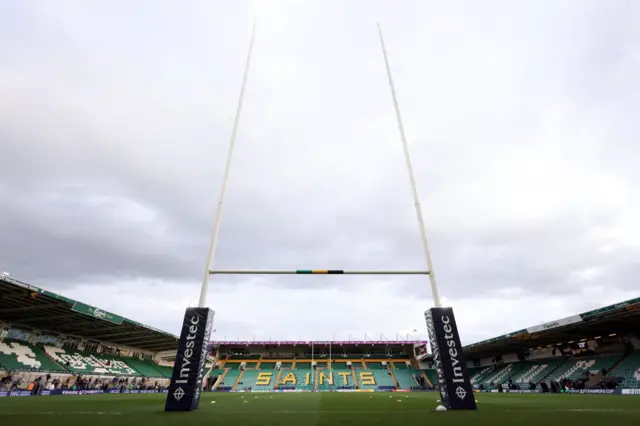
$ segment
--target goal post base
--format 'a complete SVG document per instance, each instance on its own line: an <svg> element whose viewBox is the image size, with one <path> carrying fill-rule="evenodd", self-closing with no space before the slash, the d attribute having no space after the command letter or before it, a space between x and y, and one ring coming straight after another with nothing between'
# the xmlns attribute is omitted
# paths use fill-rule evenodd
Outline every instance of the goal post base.
<svg viewBox="0 0 640 426"><path fill-rule="evenodd" d="M208 308L198 308L187 308L184 316L177 354L172 374L165 405L165 412L172 411L192 411L198 409L203 380L204 370L207 357L208 345L211 333L214 315L214 311Z"/></svg>
<svg viewBox="0 0 640 426"><path fill-rule="evenodd" d="M441 397L441 404L448 410L475 410L477 407L462 347L458 330L452 308L445 308L437 307L425 311L425 316L434 362L438 376L438 384Z"/></svg>

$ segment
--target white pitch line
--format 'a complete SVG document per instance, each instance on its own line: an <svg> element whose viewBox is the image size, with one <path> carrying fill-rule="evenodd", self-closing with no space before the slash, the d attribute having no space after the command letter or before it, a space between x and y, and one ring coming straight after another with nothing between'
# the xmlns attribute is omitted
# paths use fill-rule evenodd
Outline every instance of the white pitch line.
<svg viewBox="0 0 640 426"><path fill-rule="evenodd" d="M121 412L110 412L94 411L96 412L88 411L79 411L57 412L53 412L50 411L46 412L22 412L16 413L4 412L0 412L0 416L30 416L34 415L43 416L54 416L77 415L121 415Z"/></svg>
<svg viewBox="0 0 640 426"><path fill-rule="evenodd" d="M502 411L509 412L640 412L640 408L537 408L535 409L506 409Z"/></svg>
<svg viewBox="0 0 640 426"><path fill-rule="evenodd" d="M332 414L359 414L382 413L405 413L409 412L414 413L424 413L433 411L436 409L403 409L361 410L285 410L252 410L249 408L246 410L237 410L229 411L222 409L218 406L216 409L206 410L198 410L201 412L207 412L209 413L213 411L220 415L251 414L323 414L327 413Z"/></svg>

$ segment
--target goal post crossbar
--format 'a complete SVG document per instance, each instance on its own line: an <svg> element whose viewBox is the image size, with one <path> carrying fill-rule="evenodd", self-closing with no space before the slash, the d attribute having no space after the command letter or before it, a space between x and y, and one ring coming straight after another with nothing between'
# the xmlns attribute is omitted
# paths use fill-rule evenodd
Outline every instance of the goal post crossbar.
<svg viewBox="0 0 640 426"><path fill-rule="evenodd" d="M279 270L241 269L232 269L228 270L210 270L209 275L276 275L313 274L346 275L428 275L430 271L422 270L339 270L323 269L313 270L309 269L301 270Z"/></svg>

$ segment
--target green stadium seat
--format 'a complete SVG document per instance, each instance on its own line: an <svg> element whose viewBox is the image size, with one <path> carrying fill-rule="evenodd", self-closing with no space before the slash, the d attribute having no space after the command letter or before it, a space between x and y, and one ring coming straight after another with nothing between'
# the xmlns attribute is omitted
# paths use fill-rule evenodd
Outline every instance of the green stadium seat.
<svg viewBox="0 0 640 426"><path fill-rule="evenodd" d="M537 383L545 377L549 375L564 363L564 359L552 359L554 358L540 361L527 362L525 368L513 375L512 379L514 383L522 384L526 384L530 382Z"/></svg>
<svg viewBox="0 0 640 426"><path fill-rule="evenodd" d="M498 365L487 374L486 373L481 381L477 381L476 384L484 384L488 388L502 384L508 383L509 379L522 373L530 364L526 362L519 362L515 363L502 364Z"/></svg>
<svg viewBox="0 0 640 426"><path fill-rule="evenodd" d="M616 362L622 358L622 354L615 354L613 355L602 355L568 359L557 369L545 378L547 380L559 380L563 378L574 380L581 378L588 371L594 373L594 374L600 372L603 368L610 369Z"/></svg>
<svg viewBox="0 0 640 426"><path fill-rule="evenodd" d="M314 371L310 369L304 370L282 370L278 382L278 387L293 387L296 389L309 390L313 390L315 385Z"/></svg>
<svg viewBox="0 0 640 426"><path fill-rule="evenodd" d="M380 386L391 387L395 387L395 383L393 379L392 373L386 369L378 368L380 369L375 369L358 371L356 374L358 378L358 384L360 389L375 389ZM373 379L374 383L372 385L367 378L368 377L367 373L369 373ZM360 373L364 373L364 380L363 378L363 374Z"/></svg>
<svg viewBox="0 0 640 426"><path fill-rule="evenodd" d="M230 388L234 386L237 382L238 378L242 372L242 370L234 369L230 369L223 378L222 382L218 384L218 387L226 387Z"/></svg>
<svg viewBox="0 0 640 426"><path fill-rule="evenodd" d="M145 377L156 378L165 378L167 377L164 373L160 371L159 366L151 361L146 361L131 357L127 358L118 358L134 369L141 375Z"/></svg>
<svg viewBox="0 0 640 426"><path fill-rule="evenodd" d="M636 389L640 388L640 351L635 351L625 358L612 370L607 375L607 377L617 377L622 379L622 381L619 385L620 388L629 389Z"/></svg>
<svg viewBox="0 0 640 426"><path fill-rule="evenodd" d="M353 370L347 369L333 369L331 370L322 370L318 371L318 390L324 390L333 389L341 387L351 387L355 388L356 384L353 377Z"/></svg>
<svg viewBox="0 0 640 426"><path fill-rule="evenodd" d="M430 382L434 385L435 385L439 382L438 381L437 371L432 369L428 369L426 370L422 370L425 374Z"/></svg>
<svg viewBox="0 0 640 426"><path fill-rule="evenodd" d="M484 367L475 367L469 371L470 379L472 385L478 385L484 382L485 378L492 374L496 367L495 365Z"/></svg>
<svg viewBox="0 0 640 426"><path fill-rule="evenodd" d="M72 372L79 374L93 374L116 375L141 376L141 374L125 362L121 357L82 352L77 350L66 350L62 348L51 346L44 346L45 353L52 359Z"/></svg>
<svg viewBox="0 0 640 426"><path fill-rule="evenodd" d="M241 377L239 377L238 384L236 388L238 390L243 390L251 388L256 388L257 386L256 382L258 375L262 371L258 370L245 370Z"/></svg>
<svg viewBox="0 0 640 426"><path fill-rule="evenodd" d="M261 370L271 370L275 369L277 363L273 362L261 362L260 367Z"/></svg>
<svg viewBox="0 0 640 426"><path fill-rule="evenodd" d="M51 372L61 372L65 371L63 367L48 357L43 350L35 345L30 344L26 342L6 340L0 344L0 366L8 370L36 371Z"/></svg>
<svg viewBox="0 0 640 426"><path fill-rule="evenodd" d="M214 369L213 368L207 377L214 377L219 376L223 374L225 370L223 369Z"/></svg>
<svg viewBox="0 0 640 426"><path fill-rule="evenodd" d="M158 370L165 378L171 378L171 377L173 371L173 367L160 365L154 363L154 368Z"/></svg>
<svg viewBox="0 0 640 426"><path fill-rule="evenodd" d="M398 369L392 370L395 376L398 383L398 387L404 389L410 389L419 386L414 376L418 371L414 369L404 369Z"/></svg>

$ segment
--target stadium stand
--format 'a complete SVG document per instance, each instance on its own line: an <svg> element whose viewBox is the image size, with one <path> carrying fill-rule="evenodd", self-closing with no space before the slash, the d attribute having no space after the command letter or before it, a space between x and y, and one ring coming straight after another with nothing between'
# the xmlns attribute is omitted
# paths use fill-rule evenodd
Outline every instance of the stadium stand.
<svg viewBox="0 0 640 426"><path fill-rule="evenodd" d="M177 345L177 337L95 308L20 282L1 279L0 286L7 308L0 312L0 370L19 372L30 379L45 372L64 378L65 386L74 387L79 375L125 383L130 379L168 382ZM614 385L621 389L640 389L640 343L637 334L640 305L639 298L554 322L536 326L465 347L468 369L473 385L480 390L523 389L543 383L561 382L564 388L584 389ZM207 389L246 391L290 390L299 391L325 391L344 390L355 391L428 389L438 381L431 356L424 353L425 342L410 342L226 342L212 344L214 352L207 365ZM37 312L43 308L47 314L26 318L21 312ZM60 321L43 321L41 317L60 318Z"/></svg>
<svg viewBox="0 0 640 426"><path fill-rule="evenodd" d="M277 388L284 389L309 390L314 390L317 379L312 370L308 368L304 370L282 370L277 384Z"/></svg>
<svg viewBox="0 0 640 426"><path fill-rule="evenodd" d="M355 378L355 372L350 369L333 369L331 370L324 370L318 371L317 378L318 385L317 389L321 390L332 389L355 389L356 385Z"/></svg>
<svg viewBox="0 0 640 426"><path fill-rule="evenodd" d="M262 370L273 370L276 368L276 364L278 363L272 362L261 362L259 368Z"/></svg>
<svg viewBox="0 0 640 426"><path fill-rule="evenodd" d="M217 389L225 389L229 390L233 389L241 376L242 370L236 369L227 369L225 374L220 378L219 383L215 384Z"/></svg>
<svg viewBox="0 0 640 426"><path fill-rule="evenodd" d="M244 370L238 378L235 389L239 390L243 390L258 387L258 374L261 372L258 370Z"/></svg>
<svg viewBox="0 0 640 426"><path fill-rule="evenodd" d="M557 380L563 379L577 380L585 377L585 373L598 374L603 368L608 370L618 361L622 358L622 354L615 354L613 355L605 355L568 359L560 367L544 378L547 380Z"/></svg>
<svg viewBox="0 0 640 426"><path fill-rule="evenodd" d="M607 376L619 379L618 388L636 389L640 388L640 351L634 351L626 357L614 368L609 372Z"/></svg>
<svg viewBox="0 0 640 426"><path fill-rule="evenodd" d="M66 350L62 348L50 346L45 346L45 351L50 358L64 366L69 371L73 373L84 374L119 375L140 375L140 373L121 360L110 357L102 356L95 353L89 353L76 350Z"/></svg>
<svg viewBox="0 0 640 426"><path fill-rule="evenodd" d="M6 340L0 344L0 367L8 370L27 371L58 372L66 371L63 367L47 356L43 350L35 345L30 344L26 342L22 342Z"/></svg>
<svg viewBox="0 0 640 426"><path fill-rule="evenodd" d="M163 367L156 364L150 361L141 360L133 357L125 358L118 359L130 367L134 369L138 374L145 377L156 378L170 378L172 370L167 367Z"/></svg>
<svg viewBox="0 0 640 426"><path fill-rule="evenodd" d="M520 384L527 384L531 382L536 383L546 377L547 377L564 363L564 359L547 359L547 360L535 362L530 362L526 363L526 367L522 369L519 373L514 374L512 378L513 382Z"/></svg>
<svg viewBox="0 0 640 426"><path fill-rule="evenodd" d="M414 369L404 369L398 369L392 370L398 384L398 387L404 389L412 389L417 387L418 383L416 382L415 375L418 371Z"/></svg>
<svg viewBox="0 0 640 426"><path fill-rule="evenodd" d="M393 379L392 373L386 369L370 369L362 372L370 373L373 379L374 383L372 384L367 380L363 380L362 375L359 375L359 389L375 389L379 387L387 387L391 388L395 387L395 383Z"/></svg>
<svg viewBox="0 0 640 426"><path fill-rule="evenodd" d="M438 378L437 373L436 371L432 369L427 369L429 370L422 370L422 371L426 376L429 381L432 385L437 383L438 382Z"/></svg>
<svg viewBox="0 0 640 426"><path fill-rule="evenodd" d="M481 384L492 387L498 384L502 384L506 383L514 376L519 374L527 368L528 364L523 362L519 363L511 363L499 366L493 369L484 376L483 380L475 383Z"/></svg>
<svg viewBox="0 0 640 426"><path fill-rule="evenodd" d="M46 386L73 390L78 387L94 389L107 383L129 389L147 386L163 386L167 384L172 370L170 363L158 364L151 359L156 358L159 362L163 354L174 357L178 339L172 335L100 309L39 288L5 276L0 276L0 293L4 303L0 311L0 374L1 378L14 377L10 386L26 386L42 377L46 377ZM146 379L152 379L145 384Z"/></svg>

